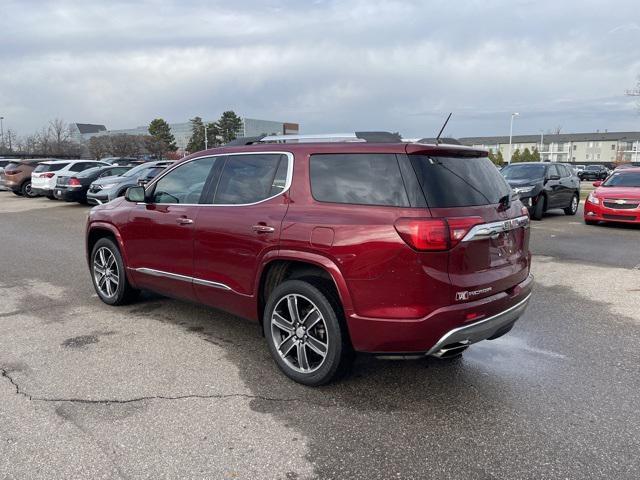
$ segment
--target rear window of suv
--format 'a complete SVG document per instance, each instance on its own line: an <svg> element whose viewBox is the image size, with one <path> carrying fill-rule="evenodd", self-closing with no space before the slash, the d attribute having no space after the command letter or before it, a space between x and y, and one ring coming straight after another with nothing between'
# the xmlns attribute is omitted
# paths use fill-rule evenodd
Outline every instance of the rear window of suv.
<svg viewBox="0 0 640 480"><path fill-rule="evenodd" d="M35 173L46 172L51 172L58 171L67 166L69 164L67 163L61 163L57 164L39 164L34 170Z"/></svg>
<svg viewBox="0 0 640 480"><path fill-rule="evenodd" d="M438 208L473 206L496 204L505 196L511 194L511 189L502 175L487 157L449 157L409 155L411 162L429 207Z"/></svg>
<svg viewBox="0 0 640 480"><path fill-rule="evenodd" d="M310 171L312 195L316 201L339 203L369 205L394 206L410 206L400 171L396 154L317 154L310 157Z"/></svg>

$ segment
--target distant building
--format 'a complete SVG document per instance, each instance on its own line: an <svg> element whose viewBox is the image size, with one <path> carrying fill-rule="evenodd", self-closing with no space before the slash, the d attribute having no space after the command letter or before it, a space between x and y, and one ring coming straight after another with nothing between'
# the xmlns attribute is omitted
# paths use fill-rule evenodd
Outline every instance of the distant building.
<svg viewBox="0 0 640 480"><path fill-rule="evenodd" d="M249 118L241 118L242 124L240 128L236 133L238 137L278 134L297 134L300 126L296 123L289 123L277 121L253 119ZM183 123L175 123L169 124L171 131L174 136L178 150L185 151L192 134L191 125L188 121ZM135 135L148 135L148 126L140 126L132 129L106 130L99 134L106 135L124 134ZM203 123L210 123L216 120L203 119Z"/></svg>
<svg viewBox="0 0 640 480"><path fill-rule="evenodd" d="M513 135L512 140L512 153L519 149L521 153L526 148L539 150L542 161L580 163L640 162L640 132L596 132L594 133L559 134L531 135ZM502 152L504 160L508 162L509 144L509 136L491 136L489 137L468 137L458 139L464 145L485 148L495 153Z"/></svg>
<svg viewBox="0 0 640 480"><path fill-rule="evenodd" d="M92 137L101 133L102 132L106 132L107 130L105 126L100 124L72 123L68 125L71 133L72 139L78 143L82 143L88 140Z"/></svg>

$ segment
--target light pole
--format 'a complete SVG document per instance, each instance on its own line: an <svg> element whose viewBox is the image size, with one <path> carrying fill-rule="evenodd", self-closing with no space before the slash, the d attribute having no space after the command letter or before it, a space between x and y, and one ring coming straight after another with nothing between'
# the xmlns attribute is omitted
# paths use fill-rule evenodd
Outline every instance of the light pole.
<svg viewBox="0 0 640 480"><path fill-rule="evenodd" d="M2 116L0 116L0 135L1 139L0 141L0 145L2 145L2 149L4 150L5 143L4 138L4 134L3 123L4 117Z"/></svg>
<svg viewBox="0 0 640 480"><path fill-rule="evenodd" d="M204 131L204 138L205 150L209 149L208 148L207 130L207 126L205 122L203 125Z"/></svg>
<svg viewBox="0 0 640 480"><path fill-rule="evenodd" d="M508 164L512 163L511 162L512 154L512 146L513 126L514 118L520 114L516 112L515 112L511 114L510 129L509 141L508 160Z"/></svg>

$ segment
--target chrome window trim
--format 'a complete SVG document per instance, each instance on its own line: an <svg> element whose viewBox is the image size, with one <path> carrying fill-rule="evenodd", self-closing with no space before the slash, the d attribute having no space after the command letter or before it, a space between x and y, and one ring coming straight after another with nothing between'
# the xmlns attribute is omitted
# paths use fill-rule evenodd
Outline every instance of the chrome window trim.
<svg viewBox="0 0 640 480"><path fill-rule="evenodd" d="M270 200L288 192L291 186L293 177L293 172L294 156L292 152L280 151L253 151L249 152L245 152L223 153L203 156L191 159L187 161L179 163L168 168L145 186L145 195L147 190L155 186L156 183L175 169L193 161L215 157L247 155L263 155L267 154L284 155L287 157L287 173L284 190L272 196L256 202L241 204L202 204L198 203L194 204L180 203L157 203L154 205L170 205L187 206L210 207L236 207L256 205ZM138 202L137 205L146 205L146 203Z"/></svg>
<svg viewBox="0 0 640 480"><path fill-rule="evenodd" d="M157 277L174 279L175 280L183 281L194 284L216 288L229 291L232 291L231 287L223 283L210 281L202 279L169 272L148 268L143 267L139 268L129 268L129 269L139 273Z"/></svg>
<svg viewBox="0 0 640 480"><path fill-rule="evenodd" d="M465 242L490 238L494 238L501 233L510 231L522 227L527 228L529 227L530 219L527 215L525 215L511 219L483 224L474 226L460 242Z"/></svg>

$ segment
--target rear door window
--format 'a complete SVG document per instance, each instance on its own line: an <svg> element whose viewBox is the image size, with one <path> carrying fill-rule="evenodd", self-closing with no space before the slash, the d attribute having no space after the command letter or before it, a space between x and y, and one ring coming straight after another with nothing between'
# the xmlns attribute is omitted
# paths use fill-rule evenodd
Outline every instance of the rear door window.
<svg viewBox="0 0 640 480"><path fill-rule="evenodd" d="M310 157L310 173L312 194L315 200L323 202L369 205L408 207L409 203L396 155L392 154L317 154Z"/></svg>
<svg viewBox="0 0 640 480"><path fill-rule="evenodd" d="M502 175L487 157L447 157L416 155L409 155L410 159L419 183L423 190L428 206L434 208L460 207L496 204L504 197L511 194L511 189Z"/></svg>
<svg viewBox="0 0 640 480"><path fill-rule="evenodd" d="M264 200L282 193L286 187L288 168L288 158L285 154L255 154L229 155L226 159L214 193L214 204L233 205L251 204Z"/></svg>
<svg viewBox="0 0 640 480"><path fill-rule="evenodd" d="M34 171L35 173L48 172L53 172L58 171L70 164L68 163L57 163L53 164L40 164L35 167Z"/></svg>

